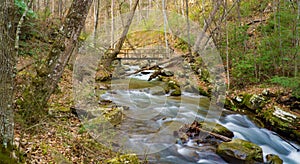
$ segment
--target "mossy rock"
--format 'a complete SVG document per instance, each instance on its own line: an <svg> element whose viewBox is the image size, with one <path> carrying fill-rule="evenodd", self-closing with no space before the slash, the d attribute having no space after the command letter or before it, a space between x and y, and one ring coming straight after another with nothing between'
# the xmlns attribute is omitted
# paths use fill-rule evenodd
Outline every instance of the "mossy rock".
<svg viewBox="0 0 300 164"><path fill-rule="evenodd" d="M275 114L275 108L273 107L271 108L269 108L262 111L258 114L261 118L262 120L265 124L265 126L272 128L272 130L290 139L300 142L300 131L296 128L299 127L300 127L300 125L299 121L297 121L299 118L294 119L292 122L288 120L285 120Z"/></svg>
<svg viewBox="0 0 300 164"><path fill-rule="evenodd" d="M239 163L250 164L258 162L258 163L262 163L263 161L263 156L262 149L257 145L248 141L243 140L239 139L233 139L232 141L228 142L224 142L219 145L217 149L217 154L219 155L228 162L231 163Z"/></svg>
<svg viewBox="0 0 300 164"><path fill-rule="evenodd" d="M123 107L115 107L111 108L102 109L104 118L108 121L113 125L117 125L121 123L123 118Z"/></svg>
<svg viewBox="0 0 300 164"><path fill-rule="evenodd" d="M125 163L132 164L139 164L141 163L138 158L135 154L124 154L126 155L121 155L112 159L106 161L106 163L111 164L127 164Z"/></svg>
<svg viewBox="0 0 300 164"><path fill-rule="evenodd" d="M170 95L173 96L181 96L181 90L178 86L176 89L172 91Z"/></svg>
<svg viewBox="0 0 300 164"><path fill-rule="evenodd" d="M176 89L180 87L177 82L170 80L168 83L168 87L171 89Z"/></svg>
<svg viewBox="0 0 300 164"><path fill-rule="evenodd" d="M225 127L219 124L211 122L199 122L201 128L207 131L211 131L211 132L225 136L231 138L234 136L233 132L228 129Z"/></svg>
<svg viewBox="0 0 300 164"><path fill-rule="evenodd" d="M283 160L279 158L281 157L277 156L279 155L270 154L266 155L266 158L267 162L265 163L270 164L283 164Z"/></svg>
<svg viewBox="0 0 300 164"><path fill-rule="evenodd" d="M95 80L98 82L105 81L109 80L111 77L110 73L107 71L103 69L101 69L97 71L95 76Z"/></svg>
<svg viewBox="0 0 300 164"><path fill-rule="evenodd" d="M198 87L198 91L200 95L207 96L208 96L209 98L210 94L202 88L200 87Z"/></svg>
<svg viewBox="0 0 300 164"><path fill-rule="evenodd" d="M232 111L232 108L236 108L236 107L233 101L228 97L226 97L225 100L225 105L224 103L225 108L231 109Z"/></svg>
<svg viewBox="0 0 300 164"><path fill-rule="evenodd" d="M244 94L243 96L243 100L242 104L246 106L248 108L255 111L255 110L260 109L263 107L264 107L265 103L265 99L262 97L258 95L254 94L253 95L249 94Z"/></svg>

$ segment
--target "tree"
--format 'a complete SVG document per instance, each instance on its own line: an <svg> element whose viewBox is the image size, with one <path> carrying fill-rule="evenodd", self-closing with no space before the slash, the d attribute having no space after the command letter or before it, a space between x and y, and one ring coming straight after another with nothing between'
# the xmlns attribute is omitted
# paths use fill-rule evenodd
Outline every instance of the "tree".
<svg viewBox="0 0 300 164"><path fill-rule="evenodd" d="M40 66L37 70L37 79L32 83L32 87L34 87L33 96L38 98L35 103L34 101L30 108L32 108L31 110L39 108L39 109L43 109L46 105L48 100L55 89L63 73L64 69L68 62L75 48L82 30L85 24L86 18L93 0L73 0L73 1L66 17L60 29L53 45L44 62Z"/></svg>
<svg viewBox="0 0 300 164"><path fill-rule="evenodd" d="M122 48L124 42L126 38L126 36L129 30L129 28L132 22L135 12L136 9L139 3L139 0L136 0L134 5L131 10L129 17L124 27L124 29L122 33L121 37L116 44L113 52L109 54L106 54L106 60L104 63L103 61L104 65L105 68L109 68L109 67L114 59L115 59Z"/></svg>
<svg viewBox="0 0 300 164"><path fill-rule="evenodd" d="M7 148L8 145L12 145L13 139L14 130L13 113L13 104L14 94L13 94L15 70L14 70L16 63L14 47L14 40L15 36L14 21L13 22L14 14L14 0L1 0L0 3L0 66L1 64L0 71L0 139L3 143L3 147Z"/></svg>

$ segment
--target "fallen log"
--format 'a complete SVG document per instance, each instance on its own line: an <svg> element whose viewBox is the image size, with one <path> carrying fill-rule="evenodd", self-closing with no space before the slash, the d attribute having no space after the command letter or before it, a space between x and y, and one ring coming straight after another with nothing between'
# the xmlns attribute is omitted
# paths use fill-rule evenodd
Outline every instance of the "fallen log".
<svg viewBox="0 0 300 164"><path fill-rule="evenodd" d="M208 131L198 127L194 127L201 132L201 131L215 137L217 139L219 139L225 142L229 142L233 140L232 139L222 135L215 133L214 133L210 131Z"/></svg>

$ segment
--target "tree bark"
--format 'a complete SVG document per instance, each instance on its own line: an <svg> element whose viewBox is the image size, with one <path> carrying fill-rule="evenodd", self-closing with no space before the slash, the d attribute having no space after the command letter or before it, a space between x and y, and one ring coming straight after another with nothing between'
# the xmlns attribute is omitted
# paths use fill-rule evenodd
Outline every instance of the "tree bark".
<svg viewBox="0 0 300 164"><path fill-rule="evenodd" d="M4 148L7 148L8 146L13 144L14 132L13 109L14 89L13 91L14 86L15 68L16 63L14 47L14 43L15 33L14 25L13 21L14 15L14 0L1 0L0 3L0 66L1 64L0 71L0 139Z"/></svg>
<svg viewBox="0 0 300 164"><path fill-rule="evenodd" d="M126 38L126 36L129 30L129 28L133 19L135 12L136 9L139 3L139 0L136 0L136 1L132 9L129 17L126 23L123 31L121 37L116 44L113 52L111 53L106 54L105 62L103 62L103 64L105 68L109 68L109 67L114 59L115 61L115 59L122 48L124 42Z"/></svg>
<svg viewBox="0 0 300 164"><path fill-rule="evenodd" d="M59 33L56 38L50 51L44 63L40 67L37 71L37 80L32 84L35 88L34 92L34 96L39 99L33 104L33 109L39 108L42 109L46 106L48 100L55 89L63 73L64 69L68 62L75 48L78 41L78 38L85 24L85 21L89 11L91 5L93 0L73 0L72 4L67 15L63 24L60 29Z"/></svg>

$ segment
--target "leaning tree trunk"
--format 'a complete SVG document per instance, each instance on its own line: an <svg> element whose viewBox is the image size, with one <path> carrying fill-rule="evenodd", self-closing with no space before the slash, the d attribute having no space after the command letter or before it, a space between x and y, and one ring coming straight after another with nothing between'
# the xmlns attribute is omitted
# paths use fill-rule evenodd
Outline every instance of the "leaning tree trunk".
<svg viewBox="0 0 300 164"><path fill-rule="evenodd" d="M14 46L14 42L13 38L15 38L14 34L15 34L13 22L14 15L14 11L13 7L14 5L13 0L1 0L0 3L0 139L2 142L3 147L7 147L8 145L12 145L13 139L14 130L13 113L13 102L14 96L13 92L14 84L14 77L15 73L14 69L16 64Z"/></svg>
<svg viewBox="0 0 300 164"><path fill-rule="evenodd" d="M126 36L129 30L129 28L132 22L135 12L136 9L139 3L139 0L136 0L135 4L134 5L131 10L129 17L124 27L124 29L121 37L116 44L113 52L108 54L106 54L105 61L106 62L102 62L105 68L108 69L111 64L114 59L115 61L115 59L122 48L124 42L126 38Z"/></svg>
<svg viewBox="0 0 300 164"><path fill-rule="evenodd" d="M64 69L68 62L76 46L78 38L85 24L85 21L89 11L91 5L93 0L73 0L72 4L57 37L56 38L54 43L45 61L37 71L38 75L37 80L32 84L35 88L34 92L34 96L39 99L35 103L33 107L43 109L46 105L48 100L55 89L63 73Z"/></svg>

